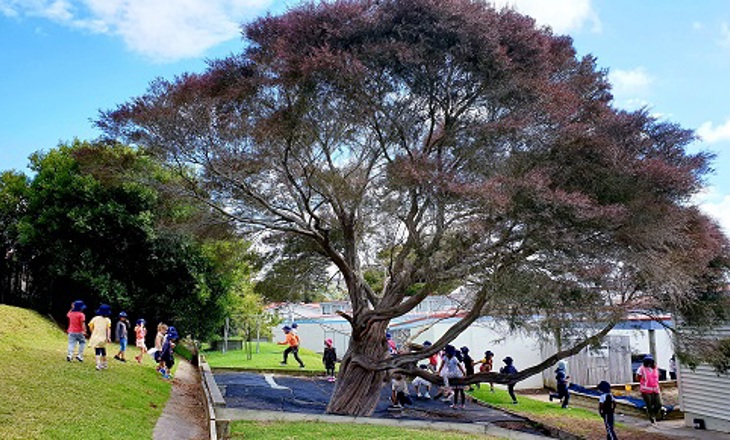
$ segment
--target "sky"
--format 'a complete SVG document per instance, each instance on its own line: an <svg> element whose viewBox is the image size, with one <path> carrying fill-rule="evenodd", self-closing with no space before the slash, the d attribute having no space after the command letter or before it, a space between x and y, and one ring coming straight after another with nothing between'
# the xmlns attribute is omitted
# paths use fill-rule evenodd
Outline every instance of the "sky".
<svg viewBox="0 0 730 440"><path fill-rule="evenodd" d="M101 110L107 110L145 92L150 81L158 77L169 78L187 72L202 72L207 60L223 57L242 49L240 25L266 13L279 14L297 3L293 0L0 0L0 171L12 169L27 172L28 156L36 151L46 151L75 138L91 140L102 134L91 124ZM579 55L593 54L601 68L608 69L616 107L632 110L644 108L657 117L696 131L700 139L689 147L689 152L709 151L715 154L714 173L708 177L706 190L694 201L707 213L716 218L730 236L730 0L494 0L497 6L509 6L535 18L539 25L551 27L555 33L571 35Z"/></svg>

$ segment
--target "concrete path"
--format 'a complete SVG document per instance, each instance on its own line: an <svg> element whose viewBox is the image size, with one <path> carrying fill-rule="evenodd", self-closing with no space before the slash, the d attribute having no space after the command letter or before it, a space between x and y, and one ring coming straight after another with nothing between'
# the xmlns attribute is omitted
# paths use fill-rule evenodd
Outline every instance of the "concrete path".
<svg viewBox="0 0 730 440"><path fill-rule="evenodd" d="M204 440L208 439L206 411L203 400L204 396L200 383L200 378L197 369L185 360L176 360L178 364L173 381L173 385L170 398L154 429L153 440Z"/></svg>

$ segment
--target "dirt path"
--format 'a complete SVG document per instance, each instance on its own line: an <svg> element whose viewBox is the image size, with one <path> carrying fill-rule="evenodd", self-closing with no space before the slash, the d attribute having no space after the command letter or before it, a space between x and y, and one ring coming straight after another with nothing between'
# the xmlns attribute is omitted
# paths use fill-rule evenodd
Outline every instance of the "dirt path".
<svg viewBox="0 0 730 440"><path fill-rule="evenodd" d="M204 404L204 395L200 383L199 373L195 367L185 360L180 360L175 374L171 396L162 414L155 427L153 434L153 440L201 440L208 439L206 412Z"/></svg>

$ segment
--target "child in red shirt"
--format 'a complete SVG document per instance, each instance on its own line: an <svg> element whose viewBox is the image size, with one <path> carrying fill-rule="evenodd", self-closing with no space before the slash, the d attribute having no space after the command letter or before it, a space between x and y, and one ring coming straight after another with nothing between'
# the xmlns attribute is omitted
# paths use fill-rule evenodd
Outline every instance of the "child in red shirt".
<svg viewBox="0 0 730 440"><path fill-rule="evenodd" d="M78 343L78 350L76 358L79 362L83 362L83 353L86 342L85 336L86 332L85 323L85 315L83 311L86 307L82 300L77 300L72 303L71 309L67 314L69 321L69 325L67 330L68 336L68 342L67 361L71 363L75 347Z"/></svg>

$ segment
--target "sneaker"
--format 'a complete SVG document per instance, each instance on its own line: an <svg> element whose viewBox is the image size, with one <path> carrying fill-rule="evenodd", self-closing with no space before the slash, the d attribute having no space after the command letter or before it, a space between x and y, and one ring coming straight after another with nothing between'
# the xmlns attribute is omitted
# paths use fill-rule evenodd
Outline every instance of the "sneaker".
<svg viewBox="0 0 730 440"><path fill-rule="evenodd" d="M465 404L462 404L460 408L460 409L465 410Z"/></svg>
<svg viewBox="0 0 730 440"><path fill-rule="evenodd" d="M552 402L553 400L553 395L551 394L549 394L549 401Z"/></svg>
<svg viewBox="0 0 730 440"><path fill-rule="evenodd" d="M100 370L98 371L102 370L102 366L97 364L96 366L96 370Z"/></svg>
<svg viewBox="0 0 730 440"><path fill-rule="evenodd" d="M514 401L511 403L515 405L519 403L517 401Z"/></svg>
<svg viewBox="0 0 730 440"><path fill-rule="evenodd" d="M69 354L66 358L67 361L70 362L72 361L72 356L70 355Z"/></svg>
<svg viewBox="0 0 730 440"><path fill-rule="evenodd" d="M78 356L77 354L76 359L79 362L83 362L83 358L82 356Z"/></svg>
<svg viewBox="0 0 730 440"><path fill-rule="evenodd" d="M417 398L424 398L424 395L423 397L422 393L419 392L417 395Z"/></svg>
<svg viewBox="0 0 730 440"><path fill-rule="evenodd" d="M282 362L279 363L279 365L284 366L288 365L287 364L287 363L282 361Z"/></svg>
<svg viewBox="0 0 730 440"><path fill-rule="evenodd" d="M302 365L298 368L302 369L305 369L305 365Z"/></svg>
<svg viewBox="0 0 730 440"><path fill-rule="evenodd" d="M167 374L166 370L167 369L163 368L159 370L159 373L164 376Z"/></svg>
<svg viewBox="0 0 730 440"><path fill-rule="evenodd" d="M427 393L427 394L424 395L424 397L425 399L430 400L432 399L431 395Z"/></svg>

